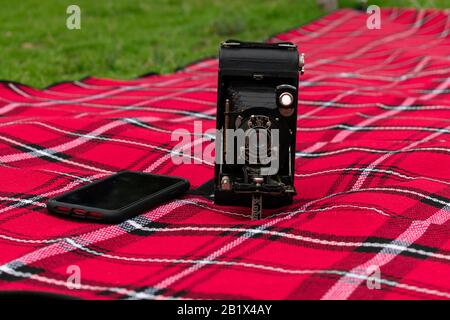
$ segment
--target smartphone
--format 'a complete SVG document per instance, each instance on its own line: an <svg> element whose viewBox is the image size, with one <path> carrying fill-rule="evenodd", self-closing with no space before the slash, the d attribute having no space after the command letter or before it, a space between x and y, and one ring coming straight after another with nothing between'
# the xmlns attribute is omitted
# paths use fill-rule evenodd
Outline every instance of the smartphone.
<svg viewBox="0 0 450 320"><path fill-rule="evenodd" d="M106 178L84 186L53 198L47 202L47 208L50 213L78 219L87 219L110 223L116 223L140 214L165 201L171 200L180 195L189 189L189 182L183 178L137 172L133 171L123 171Z"/></svg>

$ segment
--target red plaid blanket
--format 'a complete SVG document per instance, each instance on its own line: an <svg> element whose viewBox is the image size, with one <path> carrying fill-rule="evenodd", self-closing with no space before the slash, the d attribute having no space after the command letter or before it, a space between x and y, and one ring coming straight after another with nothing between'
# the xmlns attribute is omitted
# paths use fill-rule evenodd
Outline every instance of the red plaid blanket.
<svg viewBox="0 0 450 320"><path fill-rule="evenodd" d="M195 190L213 177L213 165L209 162L173 165L170 151L179 142L170 139L173 130L181 128L194 132L194 120L202 120L203 130L215 127L217 59L207 59L169 75L149 75L133 80L115 80L90 77L82 80L57 84L42 90L7 81L0 84L0 290L26 290L50 292L88 298L122 299L133 298L158 299L176 298L239 299L423 299L450 298L450 119L450 12L435 10L422 11L391 9L382 11L381 30L366 29L367 13L350 10L341 10L319 20L275 37L272 41L294 41L307 55L307 73L301 78L297 144L296 188L299 192L292 206L266 211L271 217L258 221L248 220L248 208L215 206L210 199L194 192L119 225L106 225L67 220L47 214L45 200L116 171L128 169L187 177ZM81 284L67 286L74 274L80 275ZM212 142L203 141L204 148Z"/></svg>

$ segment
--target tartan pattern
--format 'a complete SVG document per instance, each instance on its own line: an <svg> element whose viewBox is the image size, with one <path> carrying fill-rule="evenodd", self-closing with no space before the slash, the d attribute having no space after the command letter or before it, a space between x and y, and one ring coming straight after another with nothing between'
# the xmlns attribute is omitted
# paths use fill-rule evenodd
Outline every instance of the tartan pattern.
<svg viewBox="0 0 450 320"><path fill-rule="evenodd" d="M45 200L75 187L124 169L181 176L189 179L194 189L213 177L213 165L208 162L174 165L169 153L177 142L169 141L173 129L184 128L193 133L194 120L202 120L203 130L215 127L217 59L207 59L167 75L149 75L133 80L115 80L90 77L80 81L60 83L40 91L22 84L4 81L0 86L0 290L34 290L98 299L390 299L450 299L450 170L449 166L450 102L450 11L433 10L383 9L381 30L367 30L365 12L341 10L307 25L276 36L270 41L294 41L307 56L307 73L301 78L296 171L296 188L299 192L292 206L265 211L270 216L260 221L250 221L248 208L215 206L209 199L192 193L115 226L68 220L46 214ZM81 269L81 288L72 290L66 287L69 265ZM369 289L366 284L373 266L380 267L381 289ZM205 147L211 142L194 139Z"/></svg>

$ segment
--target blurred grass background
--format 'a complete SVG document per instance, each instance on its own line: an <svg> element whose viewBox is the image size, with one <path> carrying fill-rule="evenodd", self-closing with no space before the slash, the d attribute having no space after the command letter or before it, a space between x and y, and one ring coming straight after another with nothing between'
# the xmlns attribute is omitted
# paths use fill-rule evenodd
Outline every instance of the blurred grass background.
<svg viewBox="0 0 450 320"><path fill-rule="evenodd" d="M315 0L180 0L48 0L44 1L36 0L0 0L0 79L17 81L37 87L44 87L56 81L79 79L87 75L127 79L152 71L165 73L204 57L216 55L219 42L231 38L257 41L264 40L273 35L316 19L325 14L318 6ZM71 3L81 7L81 30L67 30L66 25L66 9ZM375 0L368 3L383 6L411 7L432 2L425 0ZM358 0L341 0L338 4L342 7L354 7ZM435 6L443 8L448 7L449 0L433 0Z"/></svg>

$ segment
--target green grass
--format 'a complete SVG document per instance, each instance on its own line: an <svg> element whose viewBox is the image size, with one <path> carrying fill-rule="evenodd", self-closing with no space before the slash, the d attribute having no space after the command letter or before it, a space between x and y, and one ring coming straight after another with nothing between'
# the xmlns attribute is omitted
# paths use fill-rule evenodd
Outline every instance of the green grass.
<svg viewBox="0 0 450 320"><path fill-rule="evenodd" d="M17 1L0 0L0 78L17 81L38 87L44 87L53 82L78 79L88 75L126 79L135 77L150 71L165 73L203 57L216 55L219 41L229 38L236 38L257 41L315 19L323 15L316 5L315 0L176 0L95 0L21 0ZM66 25L66 7L71 4L76 4L81 7L82 30L67 30ZM347 0L340 3L346 6L352 6L354 1ZM392 4L400 1L381 1ZM444 1L439 1L443 7Z"/></svg>
<svg viewBox="0 0 450 320"><path fill-rule="evenodd" d="M301 23L320 17L323 13L318 10L313 1L265 0L189 1L161 0L142 1L128 0L70 0L48 1L30 0L9 1L1 0L0 5L0 46L2 50L0 62L0 79L9 79L40 87L45 86L53 82L69 79L77 79L87 75L92 75L119 78L131 78L150 71L168 72L202 57L217 55L218 42L228 38L263 40L276 33L284 31ZM82 19L81 30L67 30L66 25L66 9L68 4L78 3L82 11Z"/></svg>

